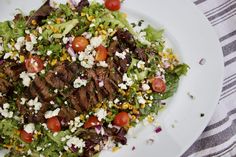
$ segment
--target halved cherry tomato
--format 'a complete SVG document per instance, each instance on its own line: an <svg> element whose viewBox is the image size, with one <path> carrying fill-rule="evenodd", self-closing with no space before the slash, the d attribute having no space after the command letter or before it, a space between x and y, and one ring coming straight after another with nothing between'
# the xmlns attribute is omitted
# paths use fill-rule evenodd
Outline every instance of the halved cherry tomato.
<svg viewBox="0 0 236 157"><path fill-rule="evenodd" d="M120 0L105 0L105 7L110 10L112 11L116 11L120 9L121 4Z"/></svg>
<svg viewBox="0 0 236 157"><path fill-rule="evenodd" d="M59 119L56 117L52 117L47 120L47 125L48 129L52 131L53 132L59 132L61 129L61 125Z"/></svg>
<svg viewBox="0 0 236 157"><path fill-rule="evenodd" d="M158 78L154 78L152 82L152 89L156 92L161 93L165 92L166 88L166 84L165 83L162 79Z"/></svg>
<svg viewBox="0 0 236 157"><path fill-rule="evenodd" d="M115 117L113 121L114 125L116 125L122 127L127 126L129 124L130 118L127 112L121 111L123 112L118 113Z"/></svg>
<svg viewBox="0 0 236 157"><path fill-rule="evenodd" d="M40 58L36 56L33 56L25 60L25 64L26 68L29 73L37 73L41 71L44 67L43 62Z"/></svg>
<svg viewBox="0 0 236 157"><path fill-rule="evenodd" d="M107 49L102 45L100 45L100 46L96 48L96 55L95 59L98 61L105 61L107 58L108 52L107 54Z"/></svg>
<svg viewBox="0 0 236 157"><path fill-rule="evenodd" d="M20 137L23 141L27 143L31 143L33 140L33 134L28 133L24 130L21 130L20 133Z"/></svg>
<svg viewBox="0 0 236 157"><path fill-rule="evenodd" d="M101 123L96 116L90 116L86 122L85 121L84 128L86 128L87 129L92 127L101 125Z"/></svg>
<svg viewBox="0 0 236 157"><path fill-rule="evenodd" d="M82 50L86 50L85 49L89 43L87 39L81 36L77 37L75 37L72 43L72 47L74 51L79 52L84 51Z"/></svg>

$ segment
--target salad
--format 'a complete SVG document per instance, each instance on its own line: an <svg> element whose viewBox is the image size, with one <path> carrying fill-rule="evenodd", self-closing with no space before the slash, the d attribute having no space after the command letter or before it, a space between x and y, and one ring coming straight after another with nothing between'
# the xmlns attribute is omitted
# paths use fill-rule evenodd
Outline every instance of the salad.
<svg viewBox="0 0 236 157"><path fill-rule="evenodd" d="M131 24L126 20L127 15L119 11L122 2L118 0L105 0L103 4L94 1L82 0L78 2L73 0L66 4L58 4L49 0L36 11L32 11L28 16L17 14L13 20L0 22L0 148L10 150L5 156L62 157L87 157L98 156L103 149L110 149L114 151L122 145L127 145L126 135L129 129L135 126L142 121L153 123L155 115L165 106L164 100L172 96L176 92L181 75L187 74L188 66L178 60L172 49L166 47L162 29L158 30L149 25L144 28L140 27L143 20ZM141 28L137 32L137 27Z"/></svg>

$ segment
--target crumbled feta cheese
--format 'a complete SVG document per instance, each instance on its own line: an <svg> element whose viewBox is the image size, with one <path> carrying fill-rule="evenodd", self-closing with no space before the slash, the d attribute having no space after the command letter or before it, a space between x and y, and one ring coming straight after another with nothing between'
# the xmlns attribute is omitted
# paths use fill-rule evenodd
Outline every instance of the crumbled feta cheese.
<svg viewBox="0 0 236 157"><path fill-rule="evenodd" d="M24 129L27 133L32 134L35 130L35 125L32 123L28 123L30 124L24 125Z"/></svg>
<svg viewBox="0 0 236 157"><path fill-rule="evenodd" d="M104 81L100 81L99 83L99 87L103 87L104 85Z"/></svg>
<svg viewBox="0 0 236 157"><path fill-rule="evenodd" d="M69 38L67 37L63 37L62 41L63 41L64 44L67 44L69 40Z"/></svg>
<svg viewBox="0 0 236 157"><path fill-rule="evenodd" d="M97 36L99 37L95 37L91 38L90 42L91 46L93 46L95 48L101 45L103 41L101 36Z"/></svg>
<svg viewBox="0 0 236 157"><path fill-rule="evenodd" d="M47 111L44 116L47 120L48 119L52 117L54 117L58 115L60 111L60 108L58 108L53 111Z"/></svg>
<svg viewBox="0 0 236 157"><path fill-rule="evenodd" d="M49 3L49 4L51 7L56 9L59 8L60 4L56 2L58 1L54 0L50 0Z"/></svg>
<svg viewBox="0 0 236 157"><path fill-rule="evenodd" d="M138 38L137 36L138 42L139 40L142 44L150 46L151 45L151 41L150 43L146 38L146 32L141 32L138 34Z"/></svg>
<svg viewBox="0 0 236 157"><path fill-rule="evenodd" d="M53 53L51 50L48 50L47 53L48 57L49 56Z"/></svg>
<svg viewBox="0 0 236 157"><path fill-rule="evenodd" d="M26 103L27 99L25 98L21 98L21 100L20 104L23 105Z"/></svg>
<svg viewBox="0 0 236 157"><path fill-rule="evenodd" d="M115 104L119 103L120 101L117 97L114 101Z"/></svg>
<svg viewBox="0 0 236 157"><path fill-rule="evenodd" d="M3 108L0 107L0 113L3 117L8 118L12 118L13 116L13 112L11 111L9 112L8 110L10 106L8 103L4 103L3 106Z"/></svg>
<svg viewBox="0 0 236 157"><path fill-rule="evenodd" d="M56 89L55 88L54 93L58 93L58 89Z"/></svg>
<svg viewBox="0 0 236 157"><path fill-rule="evenodd" d="M0 44L0 52L4 51L4 48L2 44Z"/></svg>
<svg viewBox="0 0 236 157"><path fill-rule="evenodd" d="M41 72L41 74L45 74L46 72L44 68L43 70L41 70L40 74Z"/></svg>
<svg viewBox="0 0 236 157"><path fill-rule="evenodd" d="M126 90L127 88L126 84L122 83L121 83L117 85L119 86L117 87L121 87L119 88Z"/></svg>
<svg viewBox="0 0 236 157"><path fill-rule="evenodd" d="M117 41L118 40L116 36L115 35L112 39L115 41Z"/></svg>
<svg viewBox="0 0 236 157"><path fill-rule="evenodd" d="M138 60L137 67L140 69L144 69L145 67L145 62L140 60L139 62Z"/></svg>
<svg viewBox="0 0 236 157"><path fill-rule="evenodd" d="M25 37L19 37L17 40L17 41L14 46L16 50L20 51L21 47L24 45L25 41Z"/></svg>
<svg viewBox="0 0 236 157"><path fill-rule="evenodd" d="M127 83L124 83L128 86L132 86L134 82L133 81L132 79L128 77L127 73L126 72L123 76L123 81Z"/></svg>
<svg viewBox="0 0 236 157"><path fill-rule="evenodd" d="M3 59L7 59L12 56L12 53L8 52L10 53L5 53L5 54L3 58Z"/></svg>
<svg viewBox="0 0 236 157"><path fill-rule="evenodd" d="M42 147L37 146L36 150L38 151L42 150Z"/></svg>
<svg viewBox="0 0 236 157"><path fill-rule="evenodd" d="M39 27L37 28L39 33L42 34L43 30L42 31L42 27Z"/></svg>
<svg viewBox="0 0 236 157"><path fill-rule="evenodd" d="M95 25L94 23L93 23L91 23L89 27L91 28L96 26Z"/></svg>
<svg viewBox="0 0 236 157"><path fill-rule="evenodd" d="M147 84L142 84L142 87L143 91L146 91L150 89L150 86Z"/></svg>
<svg viewBox="0 0 236 157"><path fill-rule="evenodd" d="M121 52L123 53L115 52L115 55L121 59L125 59L126 57L126 52L125 51Z"/></svg>
<svg viewBox="0 0 236 157"><path fill-rule="evenodd" d="M83 149L85 146L85 141L84 143L83 139L79 139L78 137L72 137L66 142L67 146L67 147L72 148L73 147L78 148L80 153L81 153Z"/></svg>
<svg viewBox="0 0 236 157"><path fill-rule="evenodd" d="M28 155L32 155L32 151L29 149L27 152Z"/></svg>
<svg viewBox="0 0 236 157"><path fill-rule="evenodd" d="M73 122L72 120L69 122L71 130L72 133L76 131L76 129L82 126L83 125L83 121L82 123L79 116L77 118L76 116Z"/></svg>
<svg viewBox="0 0 236 157"><path fill-rule="evenodd" d="M40 41L44 38L41 36L39 36L38 39Z"/></svg>
<svg viewBox="0 0 236 157"><path fill-rule="evenodd" d="M106 67L108 67L108 64L104 61L99 61L99 63L97 63L97 66Z"/></svg>
<svg viewBox="0 0 236 157"><path fill-rule="evenodd" d="M34 100L32 99L27 102L27 103L30 107L34 107L35 113L37 113L40 109L42 106L41 102L38 101L38 97L37 96Z"/></svg>
<svg viewBox="0 0 236 157"><path fill-rule="evenodd" d="M34 44L31 42L26 42L26 50L28 51L32 51L33 49Z"/></svg>
<svg viewBox="0 0 236 157"><path fill-rule="evenodd" d="M87 45L87 48L86 47L85 52L80 53L79 56L80 57L78 57L81 62L81 66L82 66L86 68L92 68L94 64L95 59L94 58L93 54L91 53L94 53L88 50L88 48L90 48L90 46L88 47Z"/></svg>
<svg viewBox="0 0 236 157"><path fill-rule="evenodd" d="M139 96L137 97L138 103L143 104L147 103L146 102L146 100L141 96Z"/></svg>
<svg viewBox="0 0 236 157"><path fill-rule="evenodd" d="M48 125L44 123L40 124L43 126L45 130L48 130L47 126Z"/></svg>
<svg viewBox="0 0 236 157"><path fill-rule="evenodd" d="M73 86L75 88L80 88L82 86L86 86L87 82L87 80L83 79L82 79L79 77L74 81Z"/></svg>
<svg viewBox="0 0 236 157"><path fill-rule="evenodd" d="M23 72L20 74L20 78L24 81L22 82L24 86L29 87L31 79L34 79L36 74L34 73L29 73Z"/></svg>
<svg viewBox="0 0 236 157"><path fill-rule="evenodd" d="M109 28L108 31L108 33L113 33L114 30L111 28Z"/></svg>
<svg viewBox="0 0 236 157"><path fill-rule="evenodd" d="M107 115L107 111L104 109L102 108L100 109L94 114L98 119L100 121L103 119L105 119Z"/></svg>

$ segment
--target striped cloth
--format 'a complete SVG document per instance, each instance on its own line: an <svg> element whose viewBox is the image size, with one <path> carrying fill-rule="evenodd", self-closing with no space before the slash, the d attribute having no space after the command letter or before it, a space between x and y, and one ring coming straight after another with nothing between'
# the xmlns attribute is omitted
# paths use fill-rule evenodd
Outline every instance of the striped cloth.
<svg viewBox="0 0 236 157"><path fill-rule="evenodd" d="M225 79L224 79L222 92L217 109L209 124L204 131L197 141L186 151L182 157L216 157L220 156L225 157L236 157L236 0L192 0L197 6L205 15L215 29L216 33L218 34L219 40L222 46L224 58L225 72Z"/></svg>

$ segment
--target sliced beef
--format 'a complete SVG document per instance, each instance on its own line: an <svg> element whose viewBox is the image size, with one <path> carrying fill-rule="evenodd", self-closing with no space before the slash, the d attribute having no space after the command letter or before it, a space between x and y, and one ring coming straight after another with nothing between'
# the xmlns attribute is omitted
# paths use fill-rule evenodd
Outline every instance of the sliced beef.
<svg viewBox="0 0 236 157"><path fill-rule="evenodd" d="M52 87L55 88L59 89L64 88L67 83L63 81L58 77L55 75L55 72L51 71L47 73L45 77L46 82Z"/></svg>
<svg viewBox="0 0 236 157"><path fill-rule="evenodd" d="M128 69L131 62L131 58L130 55L126 55L126 58L124 59L119 60L120 70L122 73L126 73Z"/></svg>
<svg viewBox="0 0 236 157"><path fill-rule="evenodd" d="M132 34L127 30L118 29L117 33L116 33L118 41L119 41L119 45L122 51L123 51L127 48L129 48L132 52L136 47L136 43L134 38Z"/></svg>
<svg viewBox="0 0 236 157"><path fill-rule="evenodd" d="M69 97L68 98L70 102L73 106L76 111L80 113L83 111L81 108L79 104L79 98L77 96L75 91L73 94L69 95Z"/></svg>
<svg viewBox="0 0 236 157"><path fill-rule="evenodd" d="M21 72L26 71L25 65L23 64L14 64L10 66L9 66L4 69L5 70L5 74L9 76L9 77L15 81L19 78L20 73L23 73Z"/></svg>
<svg viewBox="0 0 236 157"><path fill-rule="evenodd" d="M95 85L93 81L90 81L86 86L87 96L88 94L89 102L92 106L93 105L97 104L98 102L95 90L96 90L96 89Z"/></svg>
<svg viewBox="0 0 236 157"><path fill-rule="evenodd" d="M7 100L5 97L1 96L0 97L0 105L5 103Z"/></svg>
<svg viewBox="0 0 236 157"><path fill-rule="evenodd" d="M71 121L69 120L73 120L76 116L76 113L74 109L73 111L73 109L68 107L62 106L58 115L61 119L63 119L65 123Z"/></svg>
<svg viewBox="0 0 236 157"><path fill-rule="evenodd" d="M113 100L115 97L115 93L116 95L117 90L114 83L108 78L107 77L104 81L104 86L107 91L108 91L109 95L109 100Z"/></svg>
<svg viewBox="0 0 236 157"><path fill-rule="evenodd" d="M33 93L32 92L36 91L37 95L44 101L48 101L47 102L52 100L54 98L55 94L50 93L49 88L46 83L46 81L37 76L36 76L32 83L31 82L30 88L32 89L31 91L31 95L36 95Z"/></svg>
<svg viewBox="0 0 236 157"><path fill-rule="evenodd" d="M117 41L112 41L109 47L108 48L108 55L110 56L114 56L114 55L118 50L119 52L119 42Z"/></svg>
<svg viewBox="0 0 236 157"><path fill-rule="evenodd" d="M2 78L0 78L0 93L4 94L5 93L6 93L10 90L11 86L11 84L6 80Z"/></svg>
<svg viewBox="0 0 236 157"><path fill-rule="evenodd" d="M66 64L62 64L62 65L57 66L54 68L54 72L55 72L57 77L59 77L62 81L67 82L73 81L72 80L74 76L73 72L72 72L68 69L67 68Z"/></svg>
<svg viewBox="0 0 236 157"><path fill-rule="evenodd" d="M145 53L145 49L139 48L138 47L134 50L136 51L134 51L138 58L139 59L145 62L147 62L148 58L146 54Z"/></svg>
<svg viewBox="0 0 236 157"><path fill-rule="evenodd" d="M89 99L87 93L86 87L82 87L78 89L78 95L77 95L79 98L79 104L83 111L88 111L88 109L89 109L91 104L89 103Z"/></svg>

